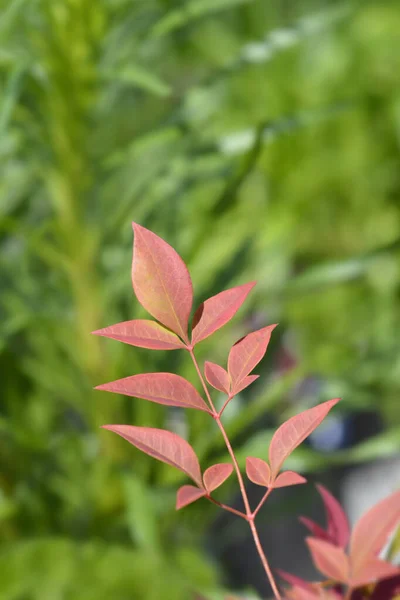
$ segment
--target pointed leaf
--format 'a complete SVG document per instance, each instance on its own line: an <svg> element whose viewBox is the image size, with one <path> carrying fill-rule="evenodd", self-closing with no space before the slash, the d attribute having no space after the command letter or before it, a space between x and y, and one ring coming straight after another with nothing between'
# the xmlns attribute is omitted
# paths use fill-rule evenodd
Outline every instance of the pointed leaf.
<svg viewBox="0 0 400 600"><path fill-rule="evenodd" d="M278 475L273 485L274 488L284 487L306 483L308 481L304 477L295 472L291 471L285 471Z"/></svg>
<svg viewBox="0 0 400 600"><path fill-rule="evenodd" d="M93 334L113 339L138 347L159 350L169 350L185 348L184 344L175 333L170 331L160 324L154 321L148 320L132 320L113 325L93 332Z"/></svg>
<svg viewBox="0 0 400 600"><path fill-rule="evenodd" d="M228 321L232 319L243 303L256 282L252 282L247 284L226 290L204 301L197 310L193 318L192 344L195 345L206 338L225 325Z"/></svg>
<svg viewBox="0 0 400 600"><path fill-rule="evenodd" d="M350 554L352 563L353 577L357 578L358 575L364 572L366 566L381 550L387 540L388 536L400 521L400 489L377 504L366 513L356 524L353 530L350 543Z"/></svg>
<svg viewBox="0 0 400 600"><path fill-rule="evenodd" d="M184 485L178 489L177 493L176 502L176 511L194 502L200 498L205 496L208 493L203 489L201 489L195 486L189 485Z"/></svg>
<svg viewBox="0 0 400 600"><path fill-rule="evenodd" d="M339 548L328 542L310 537L306 539L306 541L309 547L313 561L317 569L323 574L337 582L346 583L349 581L349 560L342 548Z"/></svg>
<svg viewBox="0 0 400 600"><path fill-rule="evenodd" d="M350 534L350 530L348 520L346 515L340 504L332 494L322 485L316 485L317 488L323 500L325 508L327 520L327 528L328 540L335 545L345 548L349 542Z"/></svg>
<svg viewBox="0 0 400 600"><path fill-rule="evenodd" d="M355 588L367 585L372 582L381 580L398 575L400 575L400 568L394 565L379 559L375 557L371 557L370 560L365 563L363 569L355 573L354 570L351 579L351 587Z"/></svg>
<svg viewBox="0 0 400 600"><path fill-rule="evenodd" d="M195 408L206 412L210 412L206 404L192 384L182 377L171 373L148 373L146 374L140 374L128 377L98 386L95 389L117 393L144 399L161 404L165 405L188 408Z"/></svg>
<svg viewBox="0 0 400 600"><path fill-rule="evenodd" d="M332 408L340 400L336 398L323 403L294 416L280 426L273 436L269 449L269 461L271 466L273 477L277 475L284 462L297 446L299 446L323 420Z"/></svg>
<svg viewBox="0 0 400 600"><path fill-rule="evenodd" d="M203 487L199 463L196 455L193 449L188 442L173 432L153 428L123 425L104 425L103 428L112 431L125 439L140 450L153 457L159 460L177 468L192 478L199 487Z"/></svg>
<svg viewBox="0 0 400 600"><path fill-rule="evenodd" d="M256 380L259 378L259 375L250 375L246 377L239 383L237 385L235 388L235 394L238 394L250 385Z"/></svg>
<svg viewBox="0 0 400 600"><path fill-rule="evenodd" d="M226 463L222 463L211 466L207 469L204 474L203 479L204 485L208 492L211 492L219 487L231 474L233 470L232 464Z"/></svg>
<svg viewBox="0 0 400 600"><path fill-rule="evenodd" d="M299 517L299 521L305 525L309 530L315 538L330 542L332 543L326 531L312 520L306 517Z"/></svg>
<svg viewBox="0 0 400 600"><path fill-rule="evenodd" d="M232 392L236 394L236 389L240 383L255 367L263 358L267 349L271 334L276 325L272 325L251 333L239 340L231 349L228 359L228 369L232 382Z"/></svg>
<svg viewBox="0 0 400 600"><path fill-rule="evenodd" d="M318 591L308 590L298 586L295 586L286 592L286 597L290 600L319 600L321 597ZM325 596L324 600L328 600L328 598Z"/></svg>
<svg viewBox="0 0 400 600"><path fill-rule="evenodd" d="M256 484L267 488L270 484L270 468L268 464L263 460L259 458L255 457L246 457L246 473L249 480Z"/></svg>
<svg viewBox="0 0 400 600"><path fill-rule="evenodd" d="M229 395L230 387L230 379L228 374L226 370L222 367L214 363L206 361L204 367L205 376L209 384L216 389Z"/></svg>
<svg viewBox="0 0 400 600"><path fill-rule="evenodd" d="M184 341L188 340L187 334L188 322L193 300L193 291L191 279L187 268L182 259L174 249L162 239L152 232L133 222L134 236L134 244L132 270L132 282L135 293L142 306L154 317L164 325L182 337Z"/></svg>
<svg viewBox="0 0 400 600"><path fill-rule="evenodd" d="M280 577L288 583L294 586L297 586L301 588L313 592L313 585L309 582L299 577L280 569L276 570Z"/></svg>

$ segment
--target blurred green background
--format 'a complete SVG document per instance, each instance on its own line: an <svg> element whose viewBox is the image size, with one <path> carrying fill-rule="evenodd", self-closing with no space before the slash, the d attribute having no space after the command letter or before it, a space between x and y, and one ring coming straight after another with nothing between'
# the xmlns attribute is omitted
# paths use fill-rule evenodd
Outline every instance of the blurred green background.
<svg viewBox="0 0 400 600"><path fill-rule="evenodd" d="M400 5L398 1L260 0L0 0L0 225L1 229L0 330L1 405L0 410L0 600L182 600L223 588L225 575L206 547L213 546L206 534L215 516L215 508L202 501L176 515L173 500L182 476L97 428L107 422L168 427L190 438L205 466L225 457L223 444L203 415L169 410L143 401L92 391L92 386L142 371L167 370L192 378L192 367L182 352L154 353L91 336L90 331L143 314L131 290L132 219L151 229L175 247L191 269L197 301L230 286L256 279L259 283L235 321L199 347L199 358L224 362L231 343L252 328L279 321L270 352L257 372L263 375L225 415L241 461L249 453L265 456L272 425L314 402L342 395L340 414L375 411L384 427L380 433L350 448L324 455L307 446L297 451L291 464L305 473L331 465L348 464L392 455L400 450L400 304ZM320 382L298 394L305 377ZM233 480L220 493L227 499L236 485Z"/></svg>

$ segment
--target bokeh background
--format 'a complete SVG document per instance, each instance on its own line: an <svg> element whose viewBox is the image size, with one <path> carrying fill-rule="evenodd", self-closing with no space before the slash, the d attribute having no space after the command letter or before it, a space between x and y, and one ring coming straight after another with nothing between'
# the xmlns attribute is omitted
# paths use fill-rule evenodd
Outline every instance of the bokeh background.
<svg viewBox="0 0 400 600"><path fill-rule="evenodd" d="M265 361L255 370L263 376L229 407L224 417L242 465L247 453L265 458L272 428L297 411L338 395L344 399L329 422L293 456L289 466L323 483L345 501L351 515L400 484L400 344L400 5L398 1L260 0L0 0L0 361L1 379L0 434L0 600L180 600L223 597L223 589L269 594L245 527L202 501L176 514L175 489L182 481L179 473L143 455L98 426L108 422L168 427L189 438L205 466L226 458L223 443L204 416L92 390L92 386L143 371L166 370L192 378L192 366L182 353L139 350L90 335L90 331L143 314L131 290L132 219L151 229L175 247L190 267L198 302L227 287L257 279L258 284L233 323L199 346L199 360L225 361L230 344L251 329L279 321ZM297 515L323 513L313 485L275 495L259 522L272 564L307 576L310 568ZM221 499L238 503L233 477L221 490ZM250 486L253 502L263 492Z"/></svg>

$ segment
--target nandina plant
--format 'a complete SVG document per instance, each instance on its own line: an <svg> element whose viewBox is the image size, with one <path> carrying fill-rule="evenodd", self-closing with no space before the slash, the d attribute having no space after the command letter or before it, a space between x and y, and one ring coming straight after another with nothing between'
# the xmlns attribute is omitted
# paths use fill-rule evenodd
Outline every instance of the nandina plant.
<svg viewBox="0 0 400 600"><path fill-rule="evenodd" d="M244 302L255 283L249 283L226 290L204 301L196 310L189 326L193 303L193 288L191 278L185 263L172 247L152 232L134 222L134 241L132 271L132 283L137 299L156 320L132 320L107 327L93 333L135 346L155 350L184 350L190 355L204 393L203 397L187 379L172 373L151 373L139 374L101 385L97 389L128 395L165 405L204 411L214 420L222 435L231 459L231 463L215 464L202 472L196 452L187 441L171 431L130 425L106 425L102 427L117 434L145 453L180 470L192 480L193 484L182 486L177 492L176 508L180 509L203 498L244 519L249 525L259 557L276 598L282 598L260 542L256 521L258 513L274 489L305 483L305 478L293 471L282 471L285 461L322 421L339 400L335 397L289 419L276 430L269 445L268 461L257 457L246 457L246 473L249 480L267 490L256 507L251 508L242 474L222 418L225 409L235 396L259 377L251 372L265 355L275 324L247 334L233 345L228 355L227 368L207 361L201 370L195 355L195 347L230 321ZM399 518L400 493L392 495L382 507L368 513L354 529L348 557L344 551L348 536L347 521L338 504L324 488L320 488L329 514L328 531L306 520L314 535L307 540L314 560L320 571L331 579L321 584L309 584L293 576L282 575L293 587L286 592L286 597L296 600L312 600L319 598L360 600L363 596L354 596L363 586L399 574L398 569L378 559L376 553ZM243 501L244 513L213 498L213 492L224 483L235 470ZM217 411L208 386L225 394L227 399ZM367 538L372 535L373 541L366 546ZM384 517L384 525L376 525ZM372 527L381 533L370 532Z"/></svg>

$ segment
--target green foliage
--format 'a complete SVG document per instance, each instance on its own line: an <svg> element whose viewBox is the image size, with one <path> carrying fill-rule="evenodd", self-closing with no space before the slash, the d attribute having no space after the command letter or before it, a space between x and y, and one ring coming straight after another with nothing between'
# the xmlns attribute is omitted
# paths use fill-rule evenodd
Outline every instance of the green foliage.
<svg viewBox="0 0 400 600"><path fill-rule="evenodd" d="M0 0L0 247L0 362L3 398L0 422L0 535L14 558L15 583L32 562L32 552L46 552L53 572L41 597L62 597L65 578L79 569L83 588L89 578L79 559L82 552L96 574L85 597L104 595L100 575L109 595L152 599L157 592L145 588L141 575L167 559L181 573L177 553L196 546L213 513L206 505L176 521L173 496L176 474L145 459L112 436L100 433L97 426L106 422L165 425L190 436L205 461L223 451L203 415L174 413L148 404L92 392L92 386L137 372L157 370L176 371L191 379L191 365L171 352L165 358L88 335L91 330L140 315L131 294L128 273L131 257L131 219L139 222L169 241L187 261L201 299L229 286L258 279L249 308L268 322L279 321L293 338L298 364L295 371L243 394L249 410L226 413L233 435L250 431L266 412L283 421L281 406L304 374L316 374L324 383L320 399L343 395L349 408L379 410L388 433L338 460L367 460L399 449L399 415L400 368L398 347L399 305L400 191L398 141L400 96L398 82L400 12L396 0L333 4L323 0L296 2L178 0ZM236 321L236 330L218 333L222 357L232 340L249 330L245 322ZM306 449L295 456L311 468L320 468L325 459ZM199 585L212 586L212 577L199 567ZM28 588L10 588L7 598L23 598ZM129 561L129 573L117 574L119 561ZM44 582L33 560L32 580ZM210 358L207 339L198 349ZM181 584L172 570L170 587ZM259 433L245 444L264 439ZM111 572L103 569L105 555Z"/></svg>

